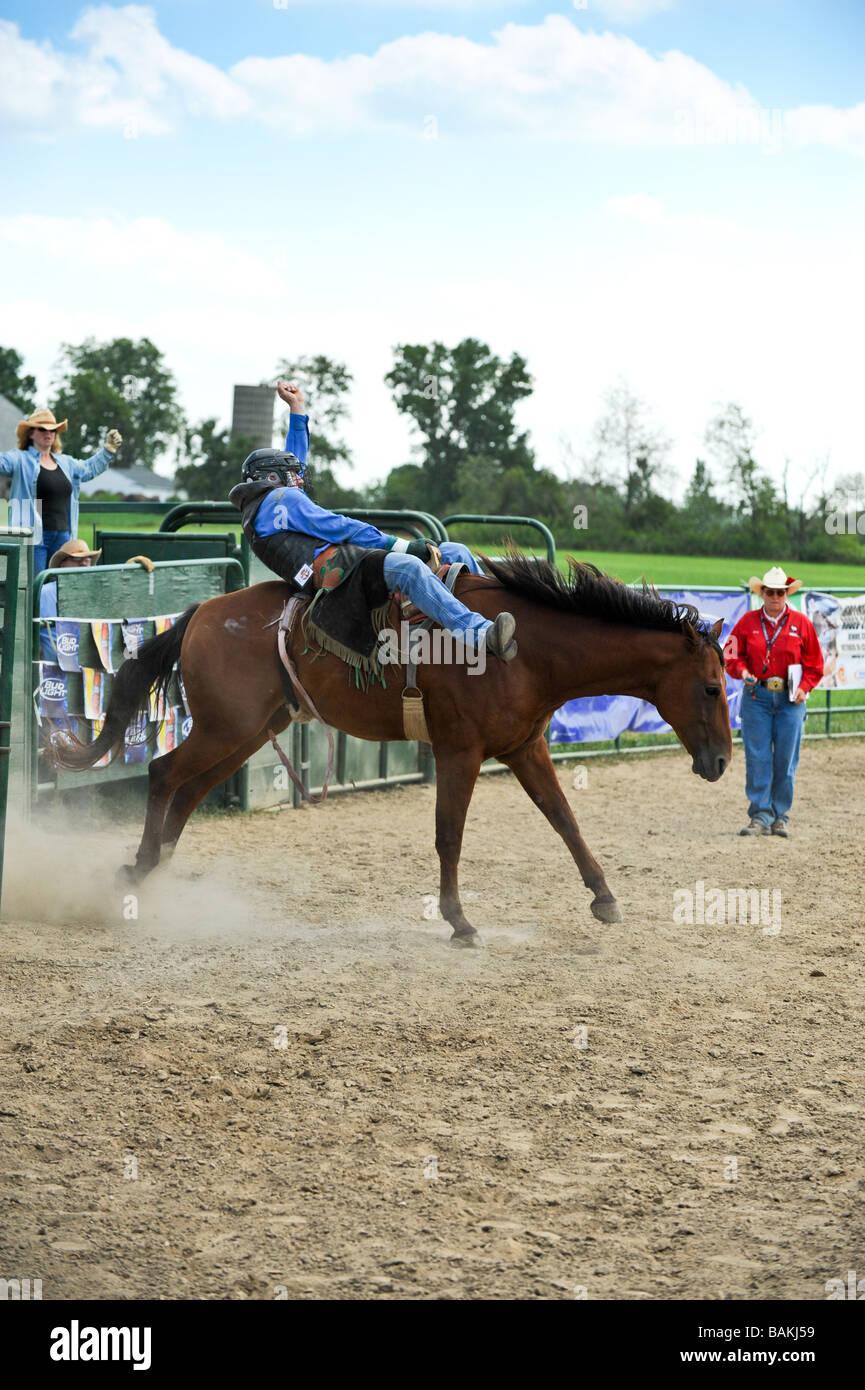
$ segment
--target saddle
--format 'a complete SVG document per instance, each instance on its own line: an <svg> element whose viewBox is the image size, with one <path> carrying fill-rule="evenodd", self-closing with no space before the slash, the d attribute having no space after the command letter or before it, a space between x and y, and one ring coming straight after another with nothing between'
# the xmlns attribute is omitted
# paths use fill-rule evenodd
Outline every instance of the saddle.
<svg viewBox="0 0 865 1390"><path fill-rule="evenodd" d="M300 681L290 653L294 638L313 600L306 596L292 595L287 599L278 622L277 642L281 665L281 674L290 716L293 722L308 722L313 719L325 724ZM406 656L406 681L402 696L403 732L406 739L432 743L424 709L423 694L417 685L417 661L410 646ZM432 628L434 622L402 595L395 594L389 606L389 620L395 628L402 619L418 630ZM467 567L461 562L440 566L437 576L452 593L459 574Z"/></svg>

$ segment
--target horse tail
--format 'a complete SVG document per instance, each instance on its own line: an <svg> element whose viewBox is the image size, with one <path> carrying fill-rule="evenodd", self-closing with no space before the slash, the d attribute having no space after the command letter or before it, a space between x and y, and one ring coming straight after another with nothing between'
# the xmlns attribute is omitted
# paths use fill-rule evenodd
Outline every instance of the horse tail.
<svg viewBox="0 0 865 1390"><path fill-rule="evenodd" d="M116 752L122 744L127 727L148 704L152 688L159 698L165 695L173 669L180 656L183 639L190 620L200 605L194 604L188 608L168 630L145 641L133 656L124 661L116 675L103 728L94 742L83 744L67 731L55 733L52 740L54 759L61 767L79 770L91 767L107 754Z"/></svg>

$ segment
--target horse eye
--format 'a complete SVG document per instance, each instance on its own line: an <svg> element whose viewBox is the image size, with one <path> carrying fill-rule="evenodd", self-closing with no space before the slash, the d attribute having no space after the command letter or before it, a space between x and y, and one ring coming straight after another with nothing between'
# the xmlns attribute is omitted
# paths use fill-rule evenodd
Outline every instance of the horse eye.
<svg viewBox="0 0 865 1390"><path fill-rule="evenodd" d="M705 687L705 693L707 697L714 699L720 698L721 692L720 686L714 685Z"/></svg>

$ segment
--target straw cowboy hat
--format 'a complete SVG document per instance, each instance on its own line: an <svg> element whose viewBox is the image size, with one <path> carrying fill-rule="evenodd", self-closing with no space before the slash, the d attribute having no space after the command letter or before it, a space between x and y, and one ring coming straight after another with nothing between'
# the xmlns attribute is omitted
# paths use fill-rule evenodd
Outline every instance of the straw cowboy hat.
<svg viewBox="0 0 865 1390"><path fill-rule="evenodd" d="M755 593L760 593L764 587L771 588L786 589L788 597L802 588L802 581L787 576L785 570L777 565L767 571L761 579L753 575L749 581L749 589Z"/></svg>
<svg viewBox="0 0 865 1390"><path fill-rule="evenodd" d="M59 547L48 562L48 568L55 568L60 566L65 558L71 557L77 559L89 558L96 559L102 554L101 550L90 550L85 542L81 539L72 539Z"/></svg>
<svg viewBox="0 0 865 1390"><path fill-rule="evenodd" d="M43 408L36 411L26 420L20 421L16 428L18 447L22 449L26 447L29 432L36 428L52 430L59 434L67 430L68 420L58 423L55 419L51 410Z"/></svg>

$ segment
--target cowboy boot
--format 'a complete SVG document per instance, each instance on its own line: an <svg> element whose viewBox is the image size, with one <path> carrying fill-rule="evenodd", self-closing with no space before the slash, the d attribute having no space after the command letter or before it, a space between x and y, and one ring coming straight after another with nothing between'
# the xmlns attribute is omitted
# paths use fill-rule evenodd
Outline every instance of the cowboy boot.
<svg viewBox="0 0 865 1390"><path fill-rule="evenodd" d="M513 615L507 612L501 612L491 626L487 630L485 639L487 651L492 655L507 663L513 660L518 652L518 645L514 637L516 625Z"/></svg>

